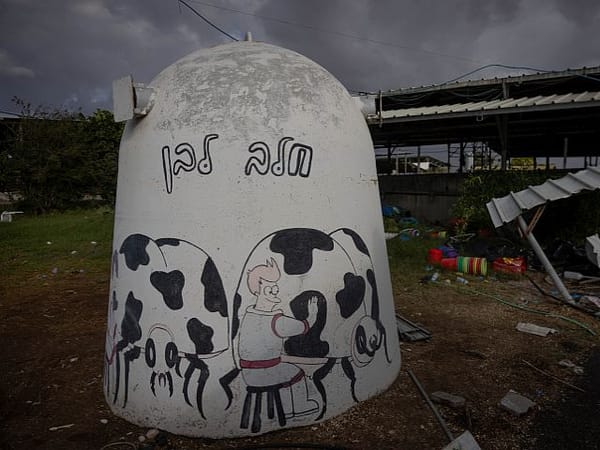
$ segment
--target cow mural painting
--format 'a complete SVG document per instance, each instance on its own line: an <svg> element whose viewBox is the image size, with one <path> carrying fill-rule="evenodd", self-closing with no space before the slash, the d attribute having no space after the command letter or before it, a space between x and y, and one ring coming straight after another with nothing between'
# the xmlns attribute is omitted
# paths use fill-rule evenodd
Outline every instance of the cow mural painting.
<svg viewBox="0 0 600 450"><path fill-rule="evenodd" d="M183 435L216 438L241 436L314 423L336 415L389 387L399 371L400 359L373 154L369 133L358 107L339 82L317 64L296 53L263 43L238 42L196 52L169 66L147 86L132 83L130 78L115 82L115 117L128 121L121 141L105 357L105 395L113 413L142 426L152 426Z"/></svg>

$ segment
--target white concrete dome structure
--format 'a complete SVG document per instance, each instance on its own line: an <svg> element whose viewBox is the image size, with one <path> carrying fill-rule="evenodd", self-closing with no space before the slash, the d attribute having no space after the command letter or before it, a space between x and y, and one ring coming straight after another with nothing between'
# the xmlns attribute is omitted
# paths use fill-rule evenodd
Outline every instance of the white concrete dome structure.
<svg viewBox="0 0 600 450"><path fill-rule="evenodd" d="M169 66L146 87L122 81L115 86L115 117L129 118L120 148L110 299L105 361L105 393L112 412L138 425L155 427L183 435L215 438L251 435L288 427L308 425L327 419L386 389L395 379L401 365L372 143L362 114L343 86L321 66L294 52L263 43L240 42L197 51Z"/></svg>

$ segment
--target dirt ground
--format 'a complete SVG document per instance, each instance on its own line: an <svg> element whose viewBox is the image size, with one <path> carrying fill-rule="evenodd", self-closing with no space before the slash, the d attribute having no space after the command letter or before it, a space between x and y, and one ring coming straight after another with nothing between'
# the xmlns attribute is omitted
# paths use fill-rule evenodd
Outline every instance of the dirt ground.
<svg viewBox="0 0 600 450"><path fill-rule="evenodd" d="M507 449L600 448L600 352L597 338L575 324L558 318L539 315L502 304L494 299L459 290L453 284L446 284L442 278L440 282L423 284L413 288L394 285L397 313L426 327L434 336L427 342L401 343L402 368L397 380L386 392L355 407L341 416L313 426L282 431L252 438L228 440L188 439L166 434L168 449L307 448L308 443L319 444L313 448L381 449L441 449L449 442L407 374L411 369L429 393L441 390L467 398L467 407L458 411L441 405L440 411L455 436L469 429L483 449ZM147 431L113 416L105 403L102 391L103 353L107 304L108 276L81 273L59 274L44 279L34 276L15 287L2 282L0 301L0 449L100 449L111 443L128 442L136 445L113 445L106 448L136 448L138 437ZM578 320L600 334L600 325L597 319L568 307L555 304L539 294L528 280L488 281L472 279L468 288L494 294L528 308L541 309ZM524 416L516 417L498 406L499 401L511 388L536 402L536 406ZM518 322L529 322L558 329L558 334L542 337L519 332L514 328ZM523 361L583 389L585 393L566 386L526 365ZM581 376L557 363L565 358L585 368Z"/></svg>

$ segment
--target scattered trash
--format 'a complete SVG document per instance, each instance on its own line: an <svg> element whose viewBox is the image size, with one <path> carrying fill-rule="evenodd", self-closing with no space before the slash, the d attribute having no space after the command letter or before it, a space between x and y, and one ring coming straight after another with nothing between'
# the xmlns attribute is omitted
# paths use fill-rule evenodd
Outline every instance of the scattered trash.
<svg viewBox="0 0 600 450"><path fill-rule="evenodd" d="M47 241L46 243L47 245L51 245L53 243L51 241Z"/></svg>
<svg viewBox="0 0 600 450"><path fill-rule="evenodd" d="M558 363L560 366L573 369L573 372L577 374L577 375L581 375L585 372L584 371L583 367L580 366L575 364L571 361L567 359L563 359Z"/></svg>
<svg viewBox="0 0 600 450"><path fill-rule="evenodd" d="M442 251L442 257L445 258L453 258L458 257L458 252L455 248L448 246L439 246L441 247L437 247Z"/></svg>
<svg viewBox="0 0 600 450"><path fill-rule="evenodd" d="M447 270L453 271L457 271L458 269L458 258L454 257L456 258L442 258L441 261L441 267Z"/></svg>
<svg viewBox="0 0 600 450"><path fill-rule="evenodd" d="M586 238L585 247L586 255L588 259L591 263L597 267L600 267L600 237L597 232L595 235L590 236Z"/></svg>
<svg viewBox="0 0 600 450"><path fill-rule="evenodd" d="M396 313L396 321L399 338L401 341L408 342L413 342L423 340L430 339L432 335L428 330L421 326L412 322Z"/></svg>
<svg viewBox="0 0 600 450"><path fill-rule="evenodd" d="M437 272L435 272L431 274L427 274L421 278L419 282L422 284L429 282L434 282L438 281L439 277L439 273Z"/></svg>
<svg viewBox="0 0 600 450"><path fill-rule="evenodd" d="M69 362L72 363L77 361L78 359L78 357L74 357L70 359Z"/></svg>
<svg viewBox="0 0 600 450"><path fill-rule="evenodd" d="M415 237L418 237L420 234L419 230L418 230L414 228L407 228L400 231L399 235L402 240L408 240Z"/></svg>
<svg viewBox="0 0 600 450"><path fill-rule="evenodd" d="M497 272L508 274L520 274L525 273L526 269L527 269L526 262L524 257L517 257L513 258L505 257L501 257L494 260L492 264L492 269Z"/></svg>
<svg viewBox="0 0 600 450"><path fill-rule="evenodd" d="M100 423L105 424L109 423L108 422L108 420L106 419L100 419Z"/></svg>
<svg viewBox="0 0 600 450"><path fill-rule="evenodd" d="M145 437L152 440L156 438L160 433L161 432L157 429L151 429L147 431Z"/></svg>
<svg viewBox="0 0 600 450"><path fill-rule="evenodd" d="M600 311L600 298L596 296L586 295L580 297L578 302L581 307L590 312L596 313Z"/></svg>
<svg viewBox="0 0 600 450"><path fill-rule="evenodd" d="M516 329L519 331L544 337L548 336L550 334L558 333L558 330L551 328L540 326L530 323L525 323L521 322L517 324Z"/></svg>
<svg viewBox="0 0 600 450"><path fill-rule="evenodd" d="M57 431L63 429L67 429L72 427L75 425L72 423L70 424L58 426L54 426L49 428L49 431Z"/></svg>
<svg viewBox="0 0 600 450"><path fill-rule="evenodd" d="M593 282L600 281L600 277L587 276L582 274L578 272L568 271L564 271L563 274L563 278L566 280L572 280L579 281L583 282L580 284L583 284Z"/></svg>
<svg viewBox="0 0 600 450"><path fill-rule="evenodd" d="M428 250L427 256L427 260L430 264L435 265L440 265L442 259L443 253L439 248L433 248Z"/></svg>
<svg viewBox="0 0 600 450"><path fill-rule="evenodd" d="M383 205L382 208L382 213L384 217L393 217L401 214L401 212L399 208L394 206L387 205Z"/></svg>
<svg viewBox="0 0 600 450"><path fill-rule="evenodd" d="M538 372L559 382L564 385L576 390L581 391L579 392L585 393L585 390L574 385L564 381L557 377L547 372L536 367L532 364L526 360L522 360L522 362L531 368Z"/></svg>
<svg viewBox="0 0 600 450"><path fill-rule="evenodd" d="M51 271L52 274L57 274L58 272L58 268L56 267L54 267Z"/></svg>
<svg viewBox="0 0 600 450"><path fill-rule="evenodd" d="M143 435L139 435L138 437L138 441L141 443L145 442L146 441L146 437Z"/></svg>
<svg viewBox="0 0 600 450"><path fill-rule="evenodd" d="M400 234L398 233L393 233L385 232L384 234L385 240L389 240L394 238L398 236Z"/></svg>
<svg viewBox="0 0 600 450"><path fill-rule="evenodd" d="M406 216L408 217L403 217L397 218L395 219L399 225L416 225L418 224L418 220L416 218Z"/></svg>
<svg viewBox="0 0 600 450"><path fill-rule="evenodd" d="M77 250L73 250L72 252L71 250L71 255L74 255L78 253Z"/></svg>
<svg viewBox="0 0 600 450"><path fill-rule="evenodd" d="M430 395L431 399L435 402L454 408L461 408L465 406L466 402L465 398L442 391L436 391Z"/></svg>
<svg viewBox="0 0 600 450"><path fill-rule="evenodd" d="M95 241L91 241L90 244L95 245L97 245L97 242Z"/></svg>
<svg viewBox="0 0 600 450"><path fill-rule="evenodd" d="M447 236L447 231L431 231L429 232L428 232L427 236L434 239L445 239Z"/></svg>
<svg viewBox="0 0 600 450"><path fill-rule="evenodd" d="M465 284L465 285L469 283L465 278L458 276L457 275L456 280L457 282L461 284Z"/></svg>
<svg viewBox="0 0 600 450"><path fill-rule="evenodd" d="M17 214L22 214L25 212L21 211L3 211L0 215L0 222L12 222L13 216Z"/></svg>
<svg viewBox="0 0 600 450"><path fill-rule="evenodd" d="M536 403L524 396L511 389L504 397L500 402L499 405L501 407L515 415L520 416L528 412Z"/></svg>
<svg viewBox="0 0 600 450"><path fill-rule="evenodd" d="M456 262L458 271L464 273L480 275L487 275L487 260L484 258L468 257L464 257L458 256Z"/></svg>

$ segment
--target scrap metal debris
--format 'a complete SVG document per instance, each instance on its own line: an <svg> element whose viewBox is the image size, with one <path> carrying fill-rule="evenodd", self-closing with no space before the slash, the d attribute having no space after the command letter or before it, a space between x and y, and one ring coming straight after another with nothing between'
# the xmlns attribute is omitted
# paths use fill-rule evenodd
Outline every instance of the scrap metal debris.
<svg viewBox="0 0 600 450"><path fill-rule="evenodd" d="M521 322L517 324L516 329L519 331L544 337L548 336L550 334L558 333L558 330L551 328L540 326L530 323L525 323Z"/></svg>
<svg viewBox="0 0 600 450"><path fill-rule="evenodd" d="M600 237L597 233L593 235L586 238L585 247L587 257L589 261L597 267L600 267Z"/></svg>
<svg viewBox="0 0 600 450"><path fill-rule="evenodd" d="M548 377L553 379L558 382L564 385L581 392L583 393L587 392L585 390L563 380L543 370L538 368L529 362L525 360L521 360L524 364L538 372Z"/></svg>
<svg viewBox="0 0 600 450"><path fill-rule="evenodd" d="M401 341L408 342L413 342L417 341L430 339L432 336L430 332L422 326L412 322L396 313L396 320L398 332L399 337Z"/></svg>
<svg viewBox="0 0 600 450"><path fill-rule="evenodd" d="M410 369L407 372L413 382L416 386L426 403L434 415L439 424L450 441L450 443L441 450L457 449L462 450L482 450L468 430L464 432L459 436L455 438L437 409L414 373Z"/></svg>

